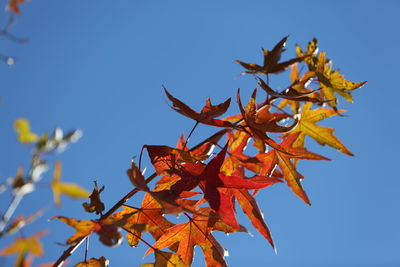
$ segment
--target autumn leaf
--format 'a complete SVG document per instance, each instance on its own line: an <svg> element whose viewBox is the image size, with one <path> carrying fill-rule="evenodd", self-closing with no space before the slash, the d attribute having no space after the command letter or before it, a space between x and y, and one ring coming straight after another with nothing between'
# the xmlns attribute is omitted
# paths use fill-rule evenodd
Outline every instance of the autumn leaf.
<svg viewBox="0 0 400 267"><path fill-rule="evenodd" d="M307 88L309 83L316 77L315 72L309 71L305 73L300 77L297 65L293 65L290 74L290 78L292 83L288 89L293 93L297 95L302 94L312 94L303 100L307 101L312 102L317 104L318 106L330 101L325 101L319 91L310 89ZM289 104L294 115L299 113L300 104L299 100L304 101L301 99L292 100L289 98L284 98L279 104L277 108L282 109Z"/></svg>
<svg viewBox="0 0 400 267"><path fill-rule="evenodd" d="M291 86L286 89L281 93L276 92L265 83L262 79L258 78L257 79L259 84L262 89L268 94L274 97L279 98L295 101L298 101L313 102L321 104L325 102L320 99L312 97L309 96L313 94L317 91L312 90L308 90L304 92L300 92L297 90L292 86Z"/></svg>
<svg viewBox="0 0 400 267"><path fill-rule="evenodd" d="M14 121L14 128L17 133L17 138L20 143L27 144L33 143L38 141L38 137L35 133L31 132L30 125L28 120L24 118L20 118Z"/></svg>
<svg viewBox="0 0 400 267"><path fill-rule="evenodd" d="M73 218L70 218L62 216L55 216L50 219L58 219L65 223L66 224L76 229L76 231L72 236L68 238L66 243L68 244L72 244L76 242L79 238L85 237L89 235L93 232L100 230L101 227L100 224L90 220L77 220Z"/></svg>
<svg viewBox="0 0 400 267"><path fill-rule="evenodd" d="M208 208L199 209L198 215L194 215L193 218L189 218L188 222L176 225L168 229L166 233L162 235L152 247L145 254L145 256L156 249L166 248L176 243L179 244L176 254L180 255L182 261L188 265L191 265L193 259L194 247L196 246L200 246L205 256L206 266L211 267L227 266L224 257L226 252L216 240L211 233L212 230L222 231L227 233L237 231L246 231L242 226L237 230L218 220L218 216Z"/></svg>
<svg viewBox="0 0 400 267"><path fill-rule="evenodd" d="M131 162L131 168L127 170L127 174L130 181L133 185L143 191L149 191L150 189L148 187L143 174L145 173L141 171L140 170L138 166L137 166L133 160Z"/></svg>
<svg viewBox="0 0 400 267"><path fill-rule="evenodd" d="M244 189L258 189L266 187L280 181L279 179L271 177L260 176L256 176L250 179L246 179L240 176L227 176L220 172L221 167L225 158L228 145L227 145L208 163L201 176L201 188L204 193L204 197L209 203L211 208L220 216L222 221L236 230L239 226L237 222L233 205L233 196L227 188Z"/></svg>
<svg viewBox="0 0 400 267"><path fill-rule="evenodd" d="M244 73L255 74L261 74L278 73L283 71L295 63L303 61L308 55L297 57L283 62L279 62L282 54L285 50L284 48L288 37L284 37L281 41L276 44L274 48L270 51L266 49L262 49L264 56L264 61L263 66L258 65L253 63L247 63L237 60L235 61L242 66L248 70Z"/></svg>
<svg viewBox="0 0 400 267"><path fill-rule="evenodd" d="M158 175L165 174L170 174L173 170L178 168L178 164L186 162L187 163L196 163L206 159L210 156L208 155L196 153L190 151L173 148L166 146L148 145L143 146L147 149L150 159Z"/></svg>
<svg viewBox="0 0 400 267"><path fill-rule="evenodd" d="M88 198L90 194L85 190L79 186L73 183L65 183L60 181L61 178L62 166L60 161L56 161L53 175L53 179L51 183L52 188L54 197L54 201L57 206L61 205L60 195L64 195L68 196L72 198Z"/></svg>
<svg viewBox="0 0 400 267"><path fill-rule="evenodd" d="M243 211L249 219L254 227L258 230L261 235L269 242L275 250L275 245L268 227L264 220L264 217L254 197L245 189L232 189L233 192L237 200Z"/></svg>
<svg viewBox="0 0 400 267"><path fill-rule="evenodd" d="M17 258L15 264L16 267L19 267L24 265L26 255L29 254L39 256L43 256L43 249L41 244L38 239L47 234L47 231L43 231L26 238L20 237L16 238L14 243L0 251L0 256L4 256L13 254L17 254Z"/></svg>
<svg viewBox="0 0 400 267"><path fill-rule="evenodd" d="M75 265L74 267L105 267L109 265L109 261L103 256L101 256L101 257L97 259L98 258L92 258L85 262L85 261L80 262Z"/></svg>
<svg viewBox="0 0 400 267"><path fill-rule="evenodd" d="M346 147L333 133L334 129L318 125L316 123L326 118L334 116L339 114L345 112L345 110L334 110L326 108L311 109L312 103L307 102L303 105L298 124L292 131L286 134L300 132L298 143L304 144L304 139L306 135L311 137L321 145L327 145L334 148L343 153L348 155L353 156L353 153L349 151Z"/></svg>
<svg viewBox="0 0 400 267"><path fill-rule="evenodd" d="M98 221L100 222L89 220L77 220L73 218L70 218L62 216L55 216L50 219L58 219L71 227L75 228L76 232L72 236L67 239L67 244L73 244L80 239L90 235L95 231L99 236L99 240L105 245L110 246L114 246L119 245L122 240L122 237L118 229L118 222L113 221L111 224L108 224L107 221Z"/></svg>
<svg viewBox="0 0 400 267"><path fill-rule="evenodd" d="M210 99L207 99L206 104L203 108L201 112L199 113L195 111L178 99L174 97L164 88L166 94L168 98L172 103L171 108L185 116L191 118L197 122L213 126L220 127L235 128L235 125L227 121L220 120L215 118L220 116L226 112L230 104L230 99L229 99L222 103L217 105L212 105Z"/></svg>
<svg viewBox="0 0 400 267"><path fill-rule="evenodd" d="M296 46L295 48L297 56L300 57L305 57L304 61L308 64L310 70L314 70L317 61L318 45L318 41L316 38L312 38L314 39L308 43L306 51L303 52L301 46L297 45Z"/></svg>
<svg viewBox="0 0 400 267"><path fill-rule="evenodd" d="M148 193L146 193L143 199L142 204L140 208L136 208L132 207L126 205L122 206L123 210L112 215L110 219L113 220L120 220L123 218L127 218L125 223L124 223L123 227L131 231L126 237L130 246L137 246L140 240L140 238L143 232L149 231L154 238L156 240L165 233L167 229L173 226L174 224L167 220L163 215L163 208L157 200Z"/></svg>
<svg viewBox="0 0 400 267"><path fill-rule="evenodd" d="M267 135L266 132L284 133L292 130L297 124L297 120L294 121L292 125L288 126L281 126L277 124L277 121L269 121L261 123L257 123L256 116L257 112L255 99L256 95L256 90L254 90L249 102L246 106L246 109L244 109L240 98L240 90L238 90L237 95L237 100L240 111L246 124L245 127L250 130L248 132L257 142L257 140L268 145L273 148L281 151L285 153L282 147ZM261 147L259 150L263 150Z"/></svg>
<svg viewBox="0 0 400 267"><path fill-rule="evenodd" d="M155 257L155 263L147 263L140 266L141 267L188 267L191 266L182 261L181 257L178 255L173 253L165 252L160 250L156 250L154 251Z"/></svg>
<svg viewBox="0 0 400 267"><path fill-rule="evenodd" d="M7 8L17 14L20 14L20 10L19 6L21 3L25 3L27 1L25 0L9 0L8 5L7 3Z"/></svg>
<svg viewBox="0 0 400 267"><path fill-rule="evenodd" d="M258 158L265 163L265 168L268 169L267 172L273 169L277 164L282 172L284 178L288 185L295 194L303 200L306 204L311 205L311 204L307 195L303 189L301 183L302 176L297 172L295 164L290 160L293 159L322 160L330 160L322 156L308 151L302 147L294 147L294 143L299 137L301 133L293 133L286 136L280 144L288 153L284 153L278 150L274 149L269 152L265 155L260 155Z"/></svg>
<svg viewBox="0 0 400 267"><path fill-rule="evenodd" d="M222 166L221 167L220 171L227 175L232 175L239 165L243 166L245 165L249 168L248 164L253 165L258 163L250 162L250 157L244 154L244 150L246 149L247 145L250 140L250 135L243 131L234 131L236 132L231 132L227 134L228 138L229 148L229 155L227 155Z"/></svg>
<svg viewBox="0 0 400 267"><path fill-rule="evenodd" d="M325 52L319 53L318 62L316 68L316 75L322 87L322 92L328 102L329 105L335 108L336 107L337 99L335 93L340 95L349 102L353 102L353 98L350 92L363 86L368 81L360 82L353 82L345 79L343 75L337 70L332 70L331 64L327 63L325 56Z"/></svg>
<svg viewBox="0 0 400 267"><path fill-rule="evenodd" d="M104 189L104 185L99 191L98 186L96 181L94 181L94 185L95 185L93 190L89 197L90 201L90 203L85 202L82 205L87 212L91 213L96 212L96 214L101 214L102 211L104 211L105 207L103 202L102 202L100 198L100 194Z"/></svg>

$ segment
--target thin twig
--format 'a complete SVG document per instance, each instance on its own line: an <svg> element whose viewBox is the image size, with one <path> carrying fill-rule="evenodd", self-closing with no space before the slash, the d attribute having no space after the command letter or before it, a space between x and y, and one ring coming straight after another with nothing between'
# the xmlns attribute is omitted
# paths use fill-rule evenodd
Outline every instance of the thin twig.
<svg viewBox="0 0 400 267"><path fill-rule="evenodd" d="M19 204L22 199L24 195L22 191L21 193L20 189L14 196L11 202L3 216L0 222L0 236L4 235L3 231L9 221L14 213Z"/></svg>
<svg viewBox="0 0 400 267"><path fill-rule="evenodd" d="M63 253L59 258L53 265L53 267L58 267L62 266L67 258L73 254L75 250L79 247L88 236L78 238L76 242L63 252Z"/></svg>
<svg viewBox="0 0 400 267"><path fill-rule="evenodd" d="M199 121L196 121L195 125L194 125L186 139L184 145L182 149L184 151L191 136L195 130L199 123Z"/></svg>
<svg viewBox="0 0 400 267"><path fill-rule="evenodd" d="M15 21L15 17L12 15L11 14L7 23L4 28L0 31L0 35L3 36L11 41L15 42L16 43L21 44L25 43L29 41L29 38L21 38L17 37L11 33L10 32L10 28L14 25Z"/></svg>
<svg viewBox="0 0 400 267"><path fill-rule="evenodd" d="M89 237L90 237L89 235L86 239L85 250L84 262L87 263L87 258L89 246Z"/></svg>

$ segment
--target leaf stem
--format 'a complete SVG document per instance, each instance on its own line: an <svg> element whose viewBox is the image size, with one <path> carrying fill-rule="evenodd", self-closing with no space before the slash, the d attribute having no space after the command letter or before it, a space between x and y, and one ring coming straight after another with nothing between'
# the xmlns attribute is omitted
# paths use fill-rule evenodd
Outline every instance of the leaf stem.
<svg viewBox="0 0 400 267"><path fill-rule="evenodd" d="M63 253L59 258L53 265L53 267L58 267L62 266L67 258L73 254L75 250L79 247L88 236L83 237L79 238L76 242L63 252Z"/></svg>
<svg viewBox="0 0 400 267"><path fill-rule="evenodd" d="M189 134L186 139L186 140L182 149L184 151L190 138L195 130L199 123L199 121L196 121L196 122L194 126L191 130Z"/></svg>
<svg viewBox="0 0 400 267"><path fill-rule="evenodd" d="M11 202L3 216L0 222L0 237L4 235L4 229L14 213L19 204L22 199L24 195L22 191L21 193L20 189L14 196Z"/></svg>
<svg viewBox="0 0 400 267"><path fill-rule="evenodd" d="M89 246L89 237L91 236L87 236L86 241L85 247L85 251L84 262L87 263L87 258Z"/></svg>

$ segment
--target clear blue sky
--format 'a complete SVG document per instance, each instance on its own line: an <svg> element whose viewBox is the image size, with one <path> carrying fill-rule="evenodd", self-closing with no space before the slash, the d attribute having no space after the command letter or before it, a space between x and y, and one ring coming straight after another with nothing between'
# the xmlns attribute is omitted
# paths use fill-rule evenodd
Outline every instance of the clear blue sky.
<svg viewBox="0 0 400 267"><path fill-rule="evenodd" d="M299 169L305 177L304 186L312 202L310 208L293 195L287 187L278 185L261 194L258 199L277 245L278 256L241 215L239 220L254 233L254 238L246 234L219 235L222 245L229 250L228 263L232 266L400 266L400 234L398 154L399 108L398 70L400 34L399 1L268 1L88 1L33 0L22 6L22 13L13 29L15 35L30 37L30 43L19 45L0 39L2 53L16 56L19 60L13 68L0 63L0 98L0 136L1 180L13 175L20 164L28 167L29 149L17 144L12 127L13 120L19 117L28 117L35 132L51 131L56 125L65 129L82 128L84 137L66 152L57 156L64 164L63 179L76 182L91 190L93 179L106 186L103 197L108 208L132 187L125 174L132 156L138 155L143 144L175 144L181 132L187 133L194 123L169 109L162 88L163 84L176 96L198 109L209 96L217 103L234 95L239 86L247 96L256 83L249 77L234 78L242 69L233 60L261 61L261 47L270 48L284 36L289 35L288 56L293 55L295 43L304 45L315 36L319 39L320 46L349 79L357 81L369 80L368 84L354 93L355 103L351 105L341 101L341 107L348 110L348 117L327 120L324 125L336 128L336 134L357 157L351 158L331 149L310 143L313 151L332 158L333 162L303 162ZM64 198L62 209L51 208L43 218L25 229L27 235L47 226L52 232L44 238L46 255L41 262L55 261L64 249L54 242L64 242L73 230L59 222L46 220L54 215L61 215L88 218L82 211L81 202ZM152 255L141 260L146 247L130 248L125 242L119 249L100 246L94 236L89 249L89 257L107 256L113 266L136 266L153 260ZM50 203L51 192L44 183L39 195L33 194L25 199L16 213L27 213ZM193 143L209 134L207 127L200 127L193 139ZM84 252L82 247L71 258L72 264L83 259ZM194 266L202 266L201 251L197 249ZM8 239L0 241L0 248L9 243ZM2 210L8 198L1 198Z"/></svg>

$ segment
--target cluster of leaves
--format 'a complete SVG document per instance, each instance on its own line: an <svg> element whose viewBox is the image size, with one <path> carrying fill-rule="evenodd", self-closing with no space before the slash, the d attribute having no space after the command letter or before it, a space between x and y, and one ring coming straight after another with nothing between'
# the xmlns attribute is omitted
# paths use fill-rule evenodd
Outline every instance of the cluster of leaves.
<svg viewBox="0 0 400 267"><path fill-rule="evenodd" d="M316 39L312 40L304 51L300 46L296 47L296 57L286 61L280 61L287 40L286 36L271 50L263 49L264 59L263 65L236 61L247 70L243 73L255 76L258 85L244 107L238 90L236 98L240 113L223 118L218 118L226 113L230 105L230 99L214 106L209 98L201 111L197 112L165 90L166 96L171 102L172 109L196 122L188 138L199 123L219 128L217 132L196 146L188 148L188 140L182 136L175 147L160 145L144 145L142 152L146 150L156 173L145 179L140 164L132 163L127 174L134 187L131 191L105 213L97 183L90 197L90 202L83 205L86 211L101 214L97 220L80 220L60 216L54 217L77 230L67 241L70 246L53 266L60 266L79 245L93 233L97 234L101 242L108 246L117 246L122 240L121 230L126 231L126 239L130 246L137 246L141 241L150 247L145 255L154 252L156 261L142 266L191 266L194 246L202 248L207 266L227 266L224 256L226 252L213 235L213 230L228 233L248 231L237 220L235 207L237 203L260 234L275 248L273 239L255 198L259 191L274 184L285 183L301 200L310 206L310 200L302 186L303 175L297 169L299 160L330 160L325 157L307 150L305 140L306 135L320 144L329 146L347 155L354 155L334 134L334 129L316 124L322 120L346 112L338 108L338 95L351 102L351 92L366 83L355 83L345 79L326 57L324 52L319 53ZM282 91L273 90L269 84L270 75L284 72L290 68L290 85ZM127 205L129 198L140 191L145 193L141 205L136 207ZM76 266L105 266L104 258L81 262ZM181 214L184 221L176 224L167 219L164 214ZM147 231L156 241L152 244L141 237ZM260 89L264 94L260 102L256 100L257 93ZM297 67L303 63L307 71L300 72ZM221 148L217 155L212 153L215 147ZM247 149L250 142L256 149ZM153 187L149 185L150 181L155 182Z"/></svg>
<svg viewBox="0 0 400 267"><path fill-rule="evenodd" d="M11 203L3 213L0 220L0 238L13 234L19 231L21 234L21 229L31 223L36 219L44 214L45 209L39 209L31 215L27 216L20 215L14 218L14 214L18 206L26 195L30 194L36 191L38 182L42 181L49 168L48 155L61 152L72 143L76 142L80 138L82 134L80 130L73 130L64 135L60 128L56 128L52 134L45 133L40 136L32 131L28 120L24 118L20 118L14 121L14 128L17 134L17 141L32 148L32 155L30 169L24 174L23 167L19 167L15 176L10 177L0 185L0 193L10 192L12 197ZM46 234L46 230L27 237L17 237L14 242L7 247L0 251L0 256L4 256L12 254L17 254L15 266L31 266L35 256L43 256L43 250L39 239ZM60 195L64 195L74 198L87 198L91 194L76 184L61 182L61 161L56 161L54 165L53 177L49 183L54 195L54 203L57 207L61 205ZM52 266L50 264L41 266Z"/></svg>

